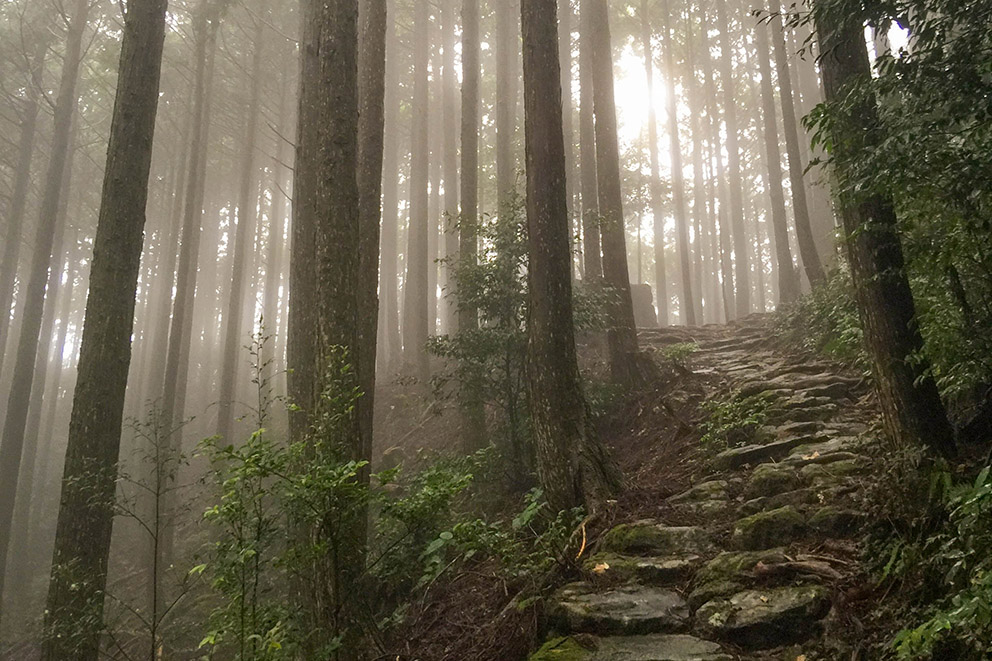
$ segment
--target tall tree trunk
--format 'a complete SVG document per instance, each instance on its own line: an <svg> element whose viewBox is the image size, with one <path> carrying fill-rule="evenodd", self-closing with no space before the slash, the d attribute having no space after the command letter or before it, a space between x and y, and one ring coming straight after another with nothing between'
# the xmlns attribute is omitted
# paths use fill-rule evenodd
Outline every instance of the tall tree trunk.
<svg viewBox="0 0 992 661"><path fill-rule="evenodd" d="M248 262L257 223L256 166L255 152L257 147L258 127L260 112L262 66L263 61L265 25L260 18L255 18L250 69L250 89L240 175L240 188L238 200L237 226L233 229L234 237L229 239L233 245L231 284L226 309L223 316L222 347L222 358L218 415L217 436L229 442L233 442L234 400L238 389L239 359L244 341L241 335L245 307L253 308L245 305L246 281L250 278Z"/></svg>
<svg viewBox="0 0 992 661"><path fill-rule="evenodd" d="M385 81L385 123L382 204L381 269L381 304L380 315L382 328L380 334L383 345L381 368L387 372L394 372L401 358L402 341L400 336L398 281L399 219L398 211L399 151L399 132L398 128L400 100L398 92L400 60L399 45L396 35L396 18L387 21L387 48ZM386 13L394 13L395 4L389 1Z"/></svg>
<svg viewBox="0 0 992 661"><path fill-rule="evenodd" d="M571 0L560 0L559 5L558 33L561 79L563 122L563 137L565 149L566 173L566 196L569 212L570 244L574 252L579 246L577 240L580 224L577 219L576 186L578 179L574 146L573 109L572 33L573 15ZM577 260L573 257L573 276L581 275L582 258L580 253Z"/></svg>
<svg viewBox="0 0 992 661"><path fill-rule="evenodd" d="M429 86L428 73L430 54L430 0L415 0L414 37L414 88L413 93L410 192L410 214L406 260L407 273L404 288L404 311L403 337L405 361L412 374L425 386L429 377L429 362L426 347L430 330L429 318L428 253L430 224L428 212L429 200Z"/></svg>
<svg viewBox="0 0 992 661"><path fill-rule="evenodd" d="M384 144L384 109L387 9L385 0L360 0L359 6L358 103L359 113L358 136L359 254L359 294L358 309L359 327L358 362L359 384L362 394L357 404L361 437L361 457L372 457L372 450L379 300L378 295L380 244L381 202Z"/></svg>
<svg viewBox="0 0 992 661"><path fill-rule="evenodd" d="M651 176L650 183L651 206L653 219L654 238L655 286L659 325L666 326L670 323L668 280L665 255L666 250L664 228L666 218L664 211L665 196L660 175L660 163L658 145L658 135L654 89L652 33L648 13L649 0L642 0L640 8L641 17L641 39L647 83L648 103L648 136Z"/></svg>
<svg viewBox="0 0 992 661"><path fill-rule="evenodd" d="M687 96L690 112L690 129L692 137L693 197L693 220L695 229L694 246L694 289L699 305L698 323L705 324L710 320L714 303L711 299L705 280L712 275L712 271L704 269L706 263L704 235L704 227L709 224L706 209L706 188L704 178L703 134L701 114L703 107L695 62L698 48L696 32L693 25L691 9L688 9L687 35L686 82Z"/></svg>
<svg viewBox="0 0 992 661"><path fill-rule="evenodd" d="M729 228L732 236L734 257L734 301L733 316L744 317L751 311L750 293L749 261L751 257L747 242L743 206L743 189L740 159L739 130L732 58L733 40L729 30L726 2L717 0L716 4L717 10L718 28L720 32L720 71L724 104L724 118L726 126L728 159L729 213Z"/></svg>
<svg viewBox="0 0 992 661"><path fill-rule="evenodd" d="M667 99L668 129L670 141L670 152L673 188L673 203L678 239L678 248L681 272L680 315L684 324L690 326L695 326L697 322L697 304L693 291L688 228L689 222L685 198L685 186L677 112L677 103L675 87L676 71L674 52L675 34L670 27L670 7L667 1L663 7L663 27L665 42L664 52L666 72L669 81Z"/></svg>
<svg viewBox="0 0 992 661"><path fill-rule="evenodd" d="M480 0L462 0L462 67L463 75L461 107L461 205L459 247L459 259L463 268L470 268L477 264L479 203L479 130L481 65L480 60ZM462 431L465 452L474 452L485 444L485 413L476 375L472 375L463 393L462 412ZM458 301L458 333L469 334L479 329L478 307L467 301Z"/></svg>
<svg viewBox="0 0 992 661"><path fill-rule="evenodd" d="M358 413L343 414L332 434L341 439L338 447L321 450L310 436L311 417L327 404L321 402L335 350L344 352L355 369L342 387L363 383L360 308L361 249L362 243L359 179L359 149L358 0L306 0L303 5L302 58L294 185L292 275L290 309L290 397L303 410L292 415L294 440L309 442L314 461L367 461ZM312 562L312 580L305 583L302 607L310 634L302 645L306 657L325 656L326 645L337 639L340 643L334 659L358 659L359 651L355 604L359 581L365 566L366 523L364 510L327 512L324 524L307 531L306 540L333 546L335 553L323 554Z"/></svg>
<svg viewBox="0 0 992 661"><path fill-rule="evenodd" d="M192 326L193 301L197 278L204 199L207 149L209 136L216 39L220 19L219 10L211 0L201 0L195 17L194 34L195 44L194 61L193 106L191 126L190 160L184 206L173 310L169 330L162 401L163 420L172 433L171 451L178 453L182 447L182 426L184 421ZM167 522L159 549L161 555L160 566L171 565L174 543L176 505L174 498L166 497L164 511Z"/></svg>
<svg viewBox="0 0 992 661"><path fill-rule="evenodd" d="M70 15L60 86L56 102L48 168L44 183L34 248L22 301L21 327L0 447L0 615L2 611L4 577L11 538L11 526L21 466L26 424L44 309L45 293L49 268L53 261L61 265L61 254L54 261L52 253L54 238L58 231L58 213L62 194L63 174L68 156L71 128L77 104L77 87L83 44L90 6L87 0L77 0Z"/></svg>
<svg viewBox="0 0 992 661"><path fill-rule="evenodd" d="M24 218L30 186L31 165L33 160L37 129L37 121L40 109L39 98L41 93L45 59L50 42L50 31L45 29L36 44L36 48L29 62L30 71L21 113L20 132L13 185L6 220L6 241L0 266L0 374L2 376L10 323L10 313L15 281L24 231ZM0 422L5 417L0 415Z"/></svg>
<svg viewBox="0 0 992 661"><path fill-rule="evenodd" d="M580 188L582 215L583 253L583 275L586 280L595 281L603 277L603 269L600 224L599 206L593 83L592 13L594 0L580 0L579 78L580 82Z"/></svg>
<svg viewBox="0 0 992 661"><path fill-rule="evenodd" d="M21 579L12 584L15 591L23 592L29 575L23 562L32 556L26 545L30 497L33 490L38 457L43 404L50 364L50 355L66 251L65 245L67 237L78 232L67 227L67 219L73 166L77 149L77 122L73 121L69 142L69 149L62 175L60 202L57 215L55 240L52 247L52 263L49 268L42 323L38 338L38 346L28 407L28 416L25 429L18 488L13 521L12 554L10 558L10 569ZM70 258L75 250L69 249ZM66 269L73 268L71 262Z"/></svg>
<svg viewBox="0 0 992 661"><path fill-rule="evenodd" d="M453 129L459 124L457 73L455 67L455 36L456 28L454 0L444 0L441 4L441 29L443 53L442 57L443 123L444 128L442 153L444 190L442 226L443 230L441 283L442 287L441 333L452 332L455 327L456 306L453 294L454 282L451 276L458 252L458 234L457 227L459 203L458 196L458 132Z"/></svg>
<svg viewBox="0 0 992 661"><path fill-rule="evenodd" d="M519 27L519 0L500 0L493 5L496 17L496 82L497 86L495 110L496 123L497 208L500 213L506 213L516 184L517 166L516 152L517 118L519 83L520 32Z"/></svg>
<svg viewBox="0 0 992 661"><path fill-rule="evenodd" d="M583 505L591 510L615 493L620 485L620 473L597 438L590 410L582 392L574 339L568 211L565 180L566 169L562 129L555 0L522 0L522 24L523 28L528 235L530 262L528 273L530 303L528 326L528 370L529 400L536 442L539 475L549 502L555 511Z"/></svg>
<svg viewBox="0 0 992 661"><path fill-rule="evenodd" d="M779 303L786 304L794 302L799 296L800 291L798 275L794 266L790 247L784 193L782 182L782 158L777 128L769 52L770 48L767 33L768 27L760 21L755 27L756 39L761 85L762 114L765 136L765 150L768 173L768 186L771 203L770 213L773 231L773 240L775 260L775 267L778 277Z"/></svg>
<svg viewBox="0 0 992 661"><path fill-rule="evenodd" d="M802 162L798 128L790 75L778 0L770 0L770 9L772 13L771 25L775 62L778 78L789 167L795 227L800 256L804 271L811 286L816 287L825 281L825 274L816 247L811 226L804 179L804 166Z"/></svg>
<svg viewBox="0 0 992 661"><path fill-rule="evenodd" d="M117 469L123 411L131 349L137 279L139 271L166 22L167 0L131 0L126 9L117 89L93 259L70 427L46 616L42 655L44 661L96 661L100 652L102 609L115 508Z"/></svg>
<svg viewBox="0 0 992 661"><path fill-rule="evenodd" d="M897 443L925 446L947 457L955 453L953 433L924 352L923 340L917 324L915 304L909 284L892 200L878 193L853 193L849 188L851 173L846 171L866 149L877 149L878 112L873 100L850 101L851 86L869 80L871 73L861 20L842 19L834 13L824 14L814 4L814 18L823 56L821 61L826 101L846 110L837 123L831 124L835 175L840 184L838 196L846 239L846 245L858 306L887 434Z"/></svg>

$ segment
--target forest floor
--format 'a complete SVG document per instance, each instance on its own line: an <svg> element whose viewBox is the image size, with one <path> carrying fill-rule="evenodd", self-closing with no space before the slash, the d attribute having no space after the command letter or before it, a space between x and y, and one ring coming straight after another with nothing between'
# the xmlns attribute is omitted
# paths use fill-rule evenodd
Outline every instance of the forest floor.
<svg viewBox="0 0 992 661"><path fill-rule="evenodd" d="M564 569L537 608L523 608L503 586L485 582L483 569L457 586L444 587L426 608L434 625L421 630L403 658L505 660L529 658L533 661L689 661L863 659L877 595L859 560L864 495L870 488L868 449L878 419L868 382L842 365L797 350L778 338L774 315L754 315L731 325L641 330L641 347L655 355L667 374L653 388L628 398L601 421L601 432L628 476L629 488L588 525L588 543L572 567ZM758 424L733 431L727 444L701 441L714 408L728 410L726 402L763 394L769 402ZM671 356L690 343L696 351L672 364Z"/></svg>

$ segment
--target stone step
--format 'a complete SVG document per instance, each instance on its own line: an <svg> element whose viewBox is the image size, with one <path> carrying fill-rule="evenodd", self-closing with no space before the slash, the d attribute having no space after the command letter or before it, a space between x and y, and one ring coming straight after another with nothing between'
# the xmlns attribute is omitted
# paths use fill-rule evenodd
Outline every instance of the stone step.
<svg viewBox="0 0 992 661"><path fill-rule="evenodd" d="M627 582L635 581L646 585L671 586L685 583L702 563L703 557L696 555L654 557L630 556L605 552L596 554L587 559L583 565L584 569L596 575Z"/></svg>
<svg viewBox="0 0 992 661"><path fill-rule="evenodd" d="M726 641L745 648L764 649L803 641L821 632L820 621L830 612L831 602L828 590L821 586L809 585L804 586L745 591L724 599L716 599L706 603L696 612L696 629L704 636Z"/></svg>
<svg viewBox="0 0 992 661"><path fill-rule="evenodd" d="M644 635L646 636L600 637L589 636L557 638L547 642L540 650L530 657L530 661L733 661L733 656L722 651L719 644L687 635Z"/></svg>
<svg viewBox="0 0 992 661"><path fill-rule="evenodd" d="M660 556L706 555L716 550L710 535L703 528L691 526L667 526L653 520L643 520L619 525L604 534L601 545L603 551L629 555Z"/></svg>
<svg viewBox="0 0 992 661"><path fill-rule="evenodd" d="M563 633L587 633L601 635L624 635L662 633L679 633L688 629L689 611L685 600L675 591L663 588L635 585L627 585L605 589L586 583L572 583L557 592L552 599L549 617L554 629Z"/></svg>

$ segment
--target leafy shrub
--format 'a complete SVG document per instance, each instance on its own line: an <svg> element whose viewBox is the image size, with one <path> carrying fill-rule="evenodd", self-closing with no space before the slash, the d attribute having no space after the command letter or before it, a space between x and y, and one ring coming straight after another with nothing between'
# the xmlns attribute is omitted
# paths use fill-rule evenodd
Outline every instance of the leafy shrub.
<svg viewBox="0 0 992 661"><path fill-rule="evenodd" d="M684 371L691 371L691 358L700 348L698 344L693 342L677 343L663 347L659 352L663 360Z"/></svg>
<svg viewBox="0 0 992 661"><path fill-rule="evenodd" d="M709 417L702 425L703 434L701 441L704 447L714 451L743 446L755 440L758 430L766 421L771 402L769 396L765 393L744 397L738 392L734 392L724 399L705 402L702 407Z"/></svg>

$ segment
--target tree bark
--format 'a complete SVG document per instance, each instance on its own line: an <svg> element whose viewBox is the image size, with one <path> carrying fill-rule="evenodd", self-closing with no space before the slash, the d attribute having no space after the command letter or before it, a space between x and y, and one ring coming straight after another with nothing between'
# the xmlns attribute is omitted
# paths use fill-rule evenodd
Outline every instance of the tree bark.
<svg viewBox="0 0 992 661"><path fill-rule="evenodd" d="M76 386L74 396L46 616L42 655L45 661L65 660L96 661L100 651L102 612L116 496L117 469L123 410L130 358L137 280L141 254L166 22L167 0L131 0L126 9L117 89L92 266Z"/></svg>
<svg viewBox="0 0 992 661"><path fill-rule="evenodd" d="M233 245L231 284L225 313L223 317L222 346L222 363L220 375L217 436L229 442L233 442L234 400L238 390L239 360L245 340L242 336L242 321L244 316L246 283L249 279L248 253L253 247L248 243L254 239L257 221L256 168L255 152L257 147L258 127L260 112L262 67L264 48L265 25L260 18L255 18L250 69L250 86L246 125L243 146L238 203L237 225L233 230L234 236L230 240Z"/></svg>
<svg viewBox="0 0 992 661"><path fill-rule="evenodd" d="M563 126L563 136L565 148L566 174L566 196L569 210L570 244L574 252L580 245L577 241L580 223L577 214L576 196L578 177L574 145L572 46L572 33L573 15L571 0L560 0L559 5L558 31L561 78ZM573 277L582 274L578 270L582 265L581 254L577 256L573 254Z"/></svg>
<svg viewBox="0 0 992 661"><path fill-rule="evenodd" d="M772 39L780 93L792 196L795 227L800 256L804 271L811 286L815 288L825 281L825 274L817 250L811 226L804 177L804 166L802 161L795 107L782 24L780 16L780 5L778 0L770 0Z"/></svg>
<svg viewBox="0 0 992 661"><path fill-rule="evenodd" d="M835 13L822 14L814 4L816 27L823 55L821 61L826 101L848 110L831 125L835 176L839 181L839 203L846 239L846 246L867 348L871 360L885 428L892 440L899 444L925 446L944 457L955 454L953 433L924 352L924 343L917 324L915 304L906 272L893 200L878 193L856 194L849 190L850 175L846 168L865 150L878 148L874 142L879 120L874 100L850 100L851 86L869 79L871 73L861 20L839 20Z"/></svg>
<svg viewBox="0 0 992 661"><path fill-rule="evenodd" d="M717 17L720 36L720 72L724 105L724 118L726 126L728 159L729 211L729 227L732 238L734 258L734 305L732 314L736 317L744 317L751 312L750 291L750 251L747 244L743 204L743 188L741 172L739 138L739 130L732 58L733 42L729 29L726 2L716 1Z"/></svg>
<svg viewBox="0 0 992 661"><path fill-rule="evenodd" d="M521 0L524 51L524 75L529 267L528 370L529 400L536 442L539 474L547 499L555 511L583 505L591 510L619 490L620 473L597 438L590 411L582 393L574 339L568 211L565 180L566 172L562 125L555 0Z"/></svg>
<svg viewBox="0 0 992 661"><path fill-rule="evenodd" d="M603 277L602 253L599 208L593 82L592 12L594 0L580 0L579 78L580 82L580 192L582 208L583 252L583 277L589 281L596 281Z"/></svg>
<svg viewBox="0 0 992 661"><path fill-rule="evenodd" d="M593 74L598 191L601 222L604 273L606 284L613 289L608 339L611 373L614 381L631 386L642 383L645 377L637 339L631 295L624 222L614 91L613 64L607 0L593 0L591 13Z"/></svg>
<svg viewBox="0 0 992 661"><path fill-rule="evenodd" d="M430 223L428 214L429 160L429 86L428 73L430 54L430 0L415 0L414 37L414 87L413 91L410 193L410 217L406 261L407 272L404 289L404 310L403 337L405 361L409 372L425 386L429 378L429 359L426 349L430 328L429 320L428 253Z"/></svg>
<svg viewBox="0 0 992 661"><path fill-rule="evenodd" d="M454 129L460 122L458 103L457 73L455 67L455 36L456 28L454 0L444 0L441 4L442 63L443 143L442 149L443 177L442 257L441 274L442 297L440 327L442 333L453 331L456 325L456 313L455 298L453 294L454 282L451 276L458 253L458 234L457 225L459 209L458 158L459 134Z"/></svg>
<svg viewBox="0 0 992 661"><path fill-rule="evenodd" d="M301 42L301 72L294 186L289 355L291 398L302 409L291 417L293 440L308 443L314 461L368 461L358 413L344 413L334 432L340 439L333 456L324 456L309 432L313 415L320 409L328 375L336 351L342 352L353 368L346 380L359 387L364 380L360 291L362 238L359 175L359 147L358 0L306 0L303 4L303 32ZM334 551L313 560L311 579L303 584L302 606L309 634L302 644L307 659L322 656L327 645L339 637L341 645L333 658L344 661L361 657L355 601L365 564L366 525L364 511L328 511L335 523L308 530L305 543L325 544Z"/></svg>
<svg viewBox="0 0 992 661"><path fill-rule="evenodd" d="M771 203L770 213L773 231L773 239L776 271L778 276L779 303L786 304L794 302L799 296L800 291L798 275L793 262L790 247L783 186L782 163L771 75L770 48L767 32L768 28L763 22L759 22L755 27L757 49L761 79L760 89L762 104L762 113L765 135L765 150L768 173L768 184Z"/></svg>
<svg viewBox="0 0 992 661"><path fill-rule="evenodd" d="M90 7L87 0L77 0L70 15L61 80L55 107L52 139L50 145L50 158L44 183L35 242L22 301L21 327L0 447L0 616L2 612L4 576L11 538L11 526L21 466L26 424L44 309L45 289L52 257L53 242L57 231L58 212L62 193L63 175L68 156L71 128L77 104L77 87L85 31ZM61 255L55 260L61 263Z"/></svg>

